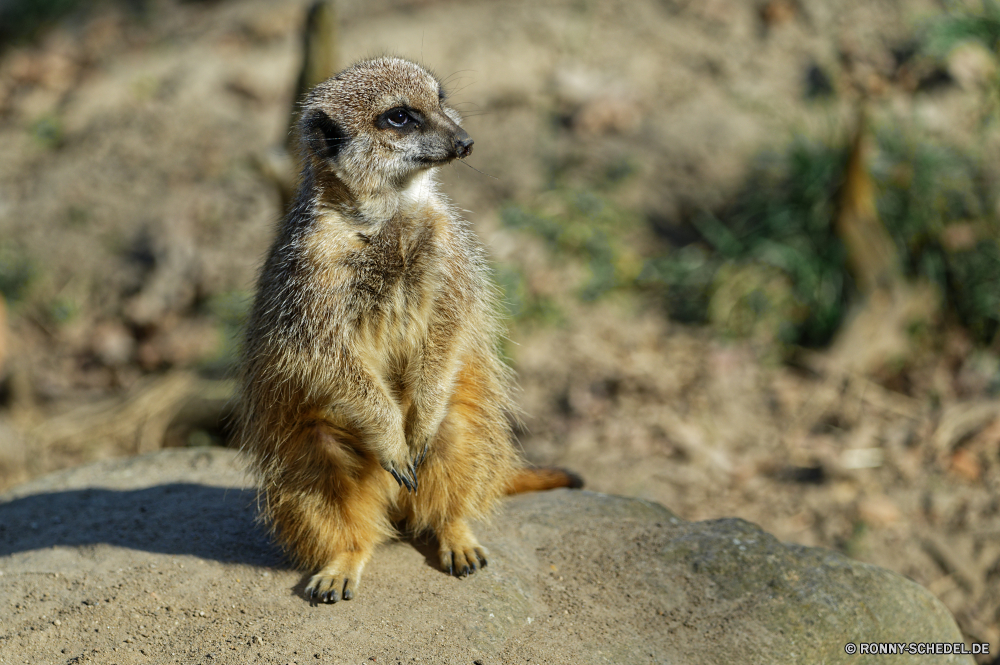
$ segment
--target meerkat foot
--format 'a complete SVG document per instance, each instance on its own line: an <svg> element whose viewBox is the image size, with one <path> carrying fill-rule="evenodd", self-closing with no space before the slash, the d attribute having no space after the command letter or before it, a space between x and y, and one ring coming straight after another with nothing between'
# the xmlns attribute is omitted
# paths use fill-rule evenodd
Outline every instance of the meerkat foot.
<svg viewBox="0 0 1000 665"><path fill-rule="evenodd" d="M443 550L440 553L440 560L442 568L457 577L465 577L487 566L486 550L481 546L476 546Z"/></svg>
<svg viewBox="0 0 1000 665"><path fill-rule="evenodd" d="M463 521L459 520L445 527L438 530L439 552L441 568L450 574L459 577L465 577L487 566L487 550L481 546Z"/></svg>
<svg viewBox="0 0 1000 665"><path fill-rule="evenodd" d="M357 593L360 583L362 571L367 560L367 554L351 552L337 556L333 561L311 577L305 589L306 596L318 602L334 603L340 600L351 600Z"/></svg>

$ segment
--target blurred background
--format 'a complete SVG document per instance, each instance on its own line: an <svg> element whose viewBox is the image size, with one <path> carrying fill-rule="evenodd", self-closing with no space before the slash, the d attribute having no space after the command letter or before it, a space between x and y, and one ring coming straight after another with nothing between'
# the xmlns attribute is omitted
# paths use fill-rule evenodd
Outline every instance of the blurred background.
<svg viewBox="0 0 1000 665"><path fill-rule="evenodd" d="M507 303L509 335L504 351L518 373L525 416L517 434L529 461L573 468L596 490L657 500L687 520L743 516L787 541L826 547L897 571L926 586L950 608L968 639L1000 645L1000 454L1000 4L995 0L551 0L339 0L309 14L309 3L256 0L0 0L0 490L47 472L101 458L142 454L166 447L228 445L229 380L258 265L272 237L295 166L285 147L296 90L365 56L392 53L420 61L441 76L477 145L471 158L442 169L443 187L483 237Z"/></svg>

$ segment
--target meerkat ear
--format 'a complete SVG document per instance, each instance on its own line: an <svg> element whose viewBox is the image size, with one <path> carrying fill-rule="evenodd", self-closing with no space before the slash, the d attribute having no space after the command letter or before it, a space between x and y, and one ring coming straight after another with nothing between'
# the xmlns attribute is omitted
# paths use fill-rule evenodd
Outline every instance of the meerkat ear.
<svg viewBox="0 0 1000 665"><path fill-rule="evenodd" d="M323 159L335 160L342 149L349 142L349 137L342 127L321 110L314 110L304 117L301 130L302 141L307 151L314 154Z"/></svg>

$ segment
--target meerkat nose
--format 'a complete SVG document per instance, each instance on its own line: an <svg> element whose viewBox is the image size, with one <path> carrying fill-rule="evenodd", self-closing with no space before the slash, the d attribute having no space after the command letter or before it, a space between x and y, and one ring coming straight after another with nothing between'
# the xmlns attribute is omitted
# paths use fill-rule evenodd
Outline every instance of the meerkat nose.
<svg viewBox="0 0 1000 665"><path fill-rule="evenodd" d="M459 158L464 158L471 154L474 142L474 141L464 130L455 136L455 146L456 152Z"/></svg>

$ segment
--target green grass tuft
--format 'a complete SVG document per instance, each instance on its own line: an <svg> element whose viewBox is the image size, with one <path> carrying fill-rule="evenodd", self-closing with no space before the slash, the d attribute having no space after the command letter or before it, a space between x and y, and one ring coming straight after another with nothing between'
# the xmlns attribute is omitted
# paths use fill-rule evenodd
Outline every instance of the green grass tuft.
<svg viewBox="0 0 1000 665"><path fill-rule="evenodd" d="M702 212L691 221L703 239L702 246L692 245L649 261L643 275L646 285L663 292L668 310L677 320L699 323L709 321L712 300L719 289L717 277L721 269L746 276L746 269L755 266L754 275L777 270L788 276L791 292L776 287L771 280L763 280L759 289L743 295L749 308L770 319L778 312L787 312L787 321L774 323L772 335L781 342L813 346L827 343L841 322L852 284L844 268L845 250L833 231L834 202L846 162L846 149L796 140L784 155L767 155L758 160L746 182L728 206L716 213ZM803 317L792 312L806 312Z"/></svg>
<svg viewBox="0 0 1000 665"><path fill-rule="evenodd" d="M37 265L23 253L9 246L0 246L0 292L9 303L16 304L25 300L38 275Z"/></svg>
<svg viewBox="0 0 1000 665"><path fill-rule="evenodd" d="M629 234L642 224L639 216L618 206L607 196L595 191L573 188L562 188L549 191L536 209L511 203L501 209L501 221L506 227L530 232L542 238L554 253L571 256L586 263L588 267L588 279L581 286L577 295L585 301L593 301L614 290L632 286L642 269L642 263L626 240Z"/></svg>
<svg viewBox="0 0 1000 665"><path fill-rule="evenodd" d="M841 324L856 290L846 266L846 251L833 229L838 197L849 154L845 146L796 139L784 153L761 156L752 167L746 181L727 205L716 211L702 211L690 220L701 241L679 248L641 256L625 239L636 227L636 215L618 207L598 190L555 189L536 209L510 204L501 213L505 226L532 232L544 239L556 255L574 257L589 266L588 277L577 295L588 301L620 288L649 290L661 298L673 319L690 323L711 323L729 335L811 347L828 344ZM1000 336L1000 230L992 188L979 162L953 149L913 139L893 130L878 135L870 166L881 220L896 244L906 276L937 283L953 316L982 344L989 344ZM963 245L950 246L944 237L954 230L974 236ZM522 303L515 312L528 311Z"/></svg>
<svg viewBox="0 0 1000 665"><path fill-rule="evenodd" d="M1000 52L1000 3L995 0L982 0L981 9L977 12L962 6L957 7L927 25L923 41L924 50L936 57L945 57L954 48L963 42L978 41L994 52Z"/></svg>

